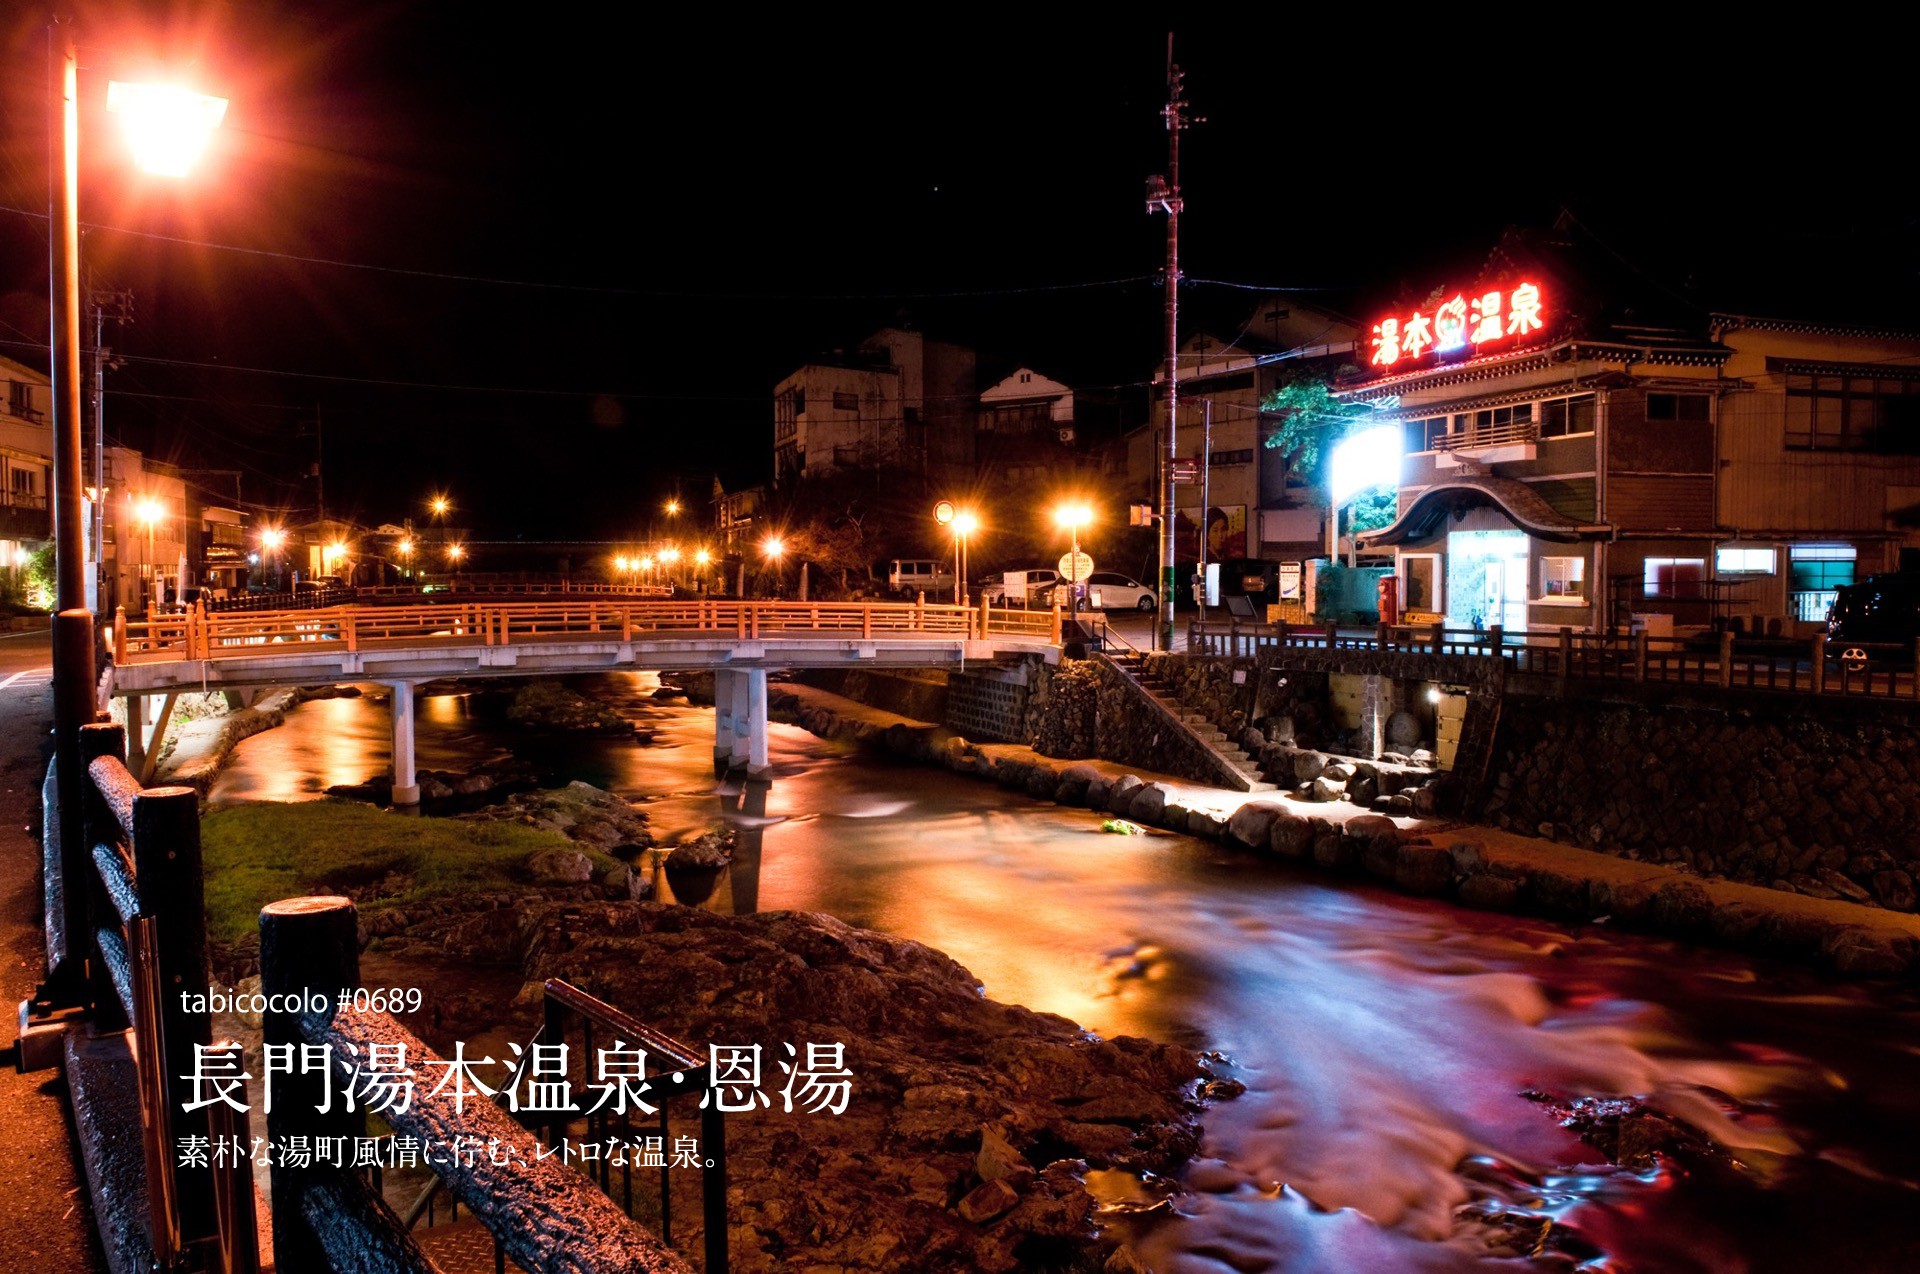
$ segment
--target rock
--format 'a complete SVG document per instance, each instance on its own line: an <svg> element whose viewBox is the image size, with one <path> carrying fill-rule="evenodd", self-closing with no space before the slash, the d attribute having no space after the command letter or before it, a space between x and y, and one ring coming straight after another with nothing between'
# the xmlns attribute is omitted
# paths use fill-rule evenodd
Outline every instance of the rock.
<svg viewBox="0 0 1920 1274"><path fill-rule="evenodd" d="M1370 774L1357 774L1347 785L1346 799L1356 804L1366 805L1372 802L1378 794L1378 779Z"/></svg>
<svg viewBox="0 0 1920 1274"><path fill-rule="evenodd" d="M1520 879L1483 871L1468 876L1460 882L1455 892L1455 898L1462 905L1478 909L1507 912L1517 909L1524 884Z"/></svg>
<svg viewBox="0 0 1920 1274"><path fill-rule="evenodd" d="M1872 877L1874 894L1882 906L1898 911L1914 911L1916 904L1916 889L1912 878L1907 871L1895 869L1876 872Z"/></svg>
<svg viewBox="0 0 1920 1274"><path fill-rule="evenodd" d="M1350 843L1348 861L1357 862L1370 876L1390 881L1396 879L1400 845L1398 829L1389 818L1368 814L1347 820L1342 828L1342 837Z"/></svg>
<svg viewBox="0 0 1920 1274"><path fill-rule="evenodd" d="M1593 881L1590 890L1591 908L1596 916L1610 916L1615 924L1630 928L1645 926L1651 919L1656 895L1663 882L1653 879L1630 881L1615 881L1602 878Z"/></svg>
<svg viewBox="0 0 1920 1274"><path fill-rule="evenodd" d="M1296 754L1294 761L1294 780L1299 783L1309 783L1323 774L1329 763L1329 758L1322 754L1310 751L1303 751Z"/></svg>
<svg viewBox="0 0 1920 1274"><path fill-rule="evenodd" d="M1032 1166L1013 1146L996 1127L982 1126L981 1139L975 1162L975 1172L984 1183L1033 1172Z"/></svg>
<svg viewBox="0 0 1920 1274"><path fill-rule="evenodd" d="M1338 762L1327 766L1323 772L1324 777L1343 784L1355 777L1358 772L1357 766L1348 762Z"/></svg>
<svg viewBox="0 0 1920 1274"><path fill-rule="evenodd" d="M460 779L452 785L454 792L461 795L473 795L491 790L495 785L493 778L485 774L473 774Z"/></svg>
<svg viewBox="0 0 1920 1274"><path fill-rule="evenodd" d="M1895 976L1907 971L1914 961L1915 942L1910 936L1881 929L1872 929L1862 926L1849 926L1830 933L1820 944L1820 953L1837 972L1848 976L1871 977Z"/></svg>
<svg viewBox="0 0 1920 1274"><path fill-rule="evenodd" d="M1822 867L1817 870L1818 878L1838 895L1842 899L1863 903L1872 903L1873 898L1870 893L1844 874L1830 867Z"/></svg>
<svg viewBox="0 0 1920 1274"><path fill-rule="evenodd" d="M1147 823L1158 823L1171 795L1170 789L1162 783L1148 783L1134 790L1127 812L1129 817L1136 821Z"/></svg>
<svg viewBox="0 0 1920 1274"><path fill-rule="evenodd" d="M1693 880L1673 880L1661 884L1654 892L1647 910L1650 920L1663 933L1689 935L1705 932L1713 909L1712 902L1703 885Z"/></svg>
<svg viewBox="0 0 1920 1274"><path fill-rule="evenodd" d="M1062 804L1085 805L1090 804L1091 784L1100 777L1098 768L1082 763L1067 766L1061 773L1054 798Z"/></svg>
<svg viewBox="0 0 1920 1274"><path fill-rule="evenodd" d="M1113 779L1097 773L1089 782L1086 792L1086 806L1091 809L1103 809L1107 807L1113 784Z"/></svg>
<svg viewBox="0 0 1920 1274"><path fill-rule="evenodd" d="M1219 840L1227 839L1229 826L1228 816L1216 810L1195 810L1189 813L1188 826L1188 834L1206 839Z"/></svg>
<svg viewBox="0 0 1920 1274"><path fill-rule="evenodd" d="M1312 799L1319 802L1330 802L1344 800L1347 794L1346 786L1329 772L1311 782Z"/></svg>
<svg viewBox="0 0 1920 1274"><path fill-rule="evenodd" d="M1134 774L1123 774L1113 781L1106 803L1108 811L1117 814L1126 814L1130 808L1133 792L1144 785L1144 781Z"/></svg>
<svg viewBox="0 0 1920 1274"><path fill-rule="evenodd" d="M1055 798L1059 785L1058 777L1048 766L1036 765L1029 772L1025 787L1028 794L1037 798L1050 800Z"/></svg>
<svg viewBox="0 0 1920 1274"><path fill-rule="evenodd" d="M993 1179L984 1182L966 1195L957 1206L958 1213L965 1220L974 1224L981 1224L1008 1212L1020 1202L1019 1194L1005 1179Z"/></svg>
<svg viewBox="0 0 1920 1274"><path fill-rule="evenodd" d="M1307 857L1311 852L1314 833L1313 824L1306 818L1283 809L1273 820L1269 835L1269 848L1278 856L1297 859Z"/></svg>
<svg viewBox="0 0 1920 1274"><path fill-rule="evenodd" d="M1122 1243L1110 1253L1101 1267L1103 1274L1152 1274L1150 1267L1142 1260L1130 1244Z"/></svg>
<svg viewBox="0 0 1920 1274"><path fill-rule="evenodd" d="M1386 740L1398 750L1408 750L1418 745L1421 737L1421 729L1418 719L1408 712L1398 710L1389 717L1386 728Z"/></svg>
<svg viewBox="0 0 1920 1274"><path fill-rule="evenodd" d="M1284 811L1284 807L1270 801L1255 800L1244 803L1228 820L1227 831L1231 839L1247 847L1267 847L1273 822Z"/></svg>
<svg viewBox="0 0 1920 1274"><path fill-rule="evenodd" d="M1411 813L1416 817L1424 818L1431 817L1436 813L1436 794L1432 786L1421 786L1406 793Z"/></svg>
<svg viewBox="0 0 1920 1274"><path fill-rule="evenodd" d="M555 848L541 851L527 859L526 870L536 883L582 884L592 881L594 874L592 860L585 854L576 850Z"/></svg>
<svg viewBox="0 0 1920 1274"><path fill-rule="evenodd" d="M1259 756L1266 746L1268 741L1262 732L1255 727L1248 727L1242 733L1239 746L1251 756Z"/></svg>
<svg viewBox="0 0 1920 1274"><path fill-rule="evenodd" d="M426 801L434 801L448 799L454 795L454 789L447 784L437 779L429 779L419 784L421 798Z"/></svg>
<svg viewBox="0 0 1920 1274"><path fill-rule="evenodd" d="M730 860L732 845L730 838L722 834L707 833L674 848L665 863L669 869L703 868L712 869L726 866Z"/></svg>
<svg viewBox="0 0 1920 1274"><path fill-rule="evenodd" d="M1486 863L1484 846L1480 843L1472 841L1457 841L1448 846L1448 850L1455 872L1463 875L1475 873L1483 869Z"/></svg>
<svg viewBox="0 0 1920 1274"><path fill-rule="evenodd" d="M1410 842L1399 845L1395 882L1399 887L1415 894L1432 895L1446 892L1453 880L1453 858L1446 849L1434 845Z"/></svg>
<svg viewBox="0 0 1920 1274"><path fill-rule="evenodd" d="M1183 833L1187 831L1192 811L1184 805L1170 800L1164 807L1159 818L1160 825L1169 830Z"/></svg>
<svg viewBox="0 0 1920 1274"><path fill-rule="evenodd" d="M1541 868L1530 872L1529 890L1533 903L1551 915L1587 919L1590 911L1589 888L1584 877Z"/></svg>
<svg viewBox="0 0 1920 1274"><path fill-rule="evenodd" d="M1354 843L1342 835L1338 824L1326 819L1313 819L1314 832L1312 856L1316 864L1325 868L1336 870L1345 870L1358 865Z"/></svg>
<svg viewBox="0 0 1920 1274"><path fill-rule="evenodd" d="M1411 797L1403 793L1397 793L1380 799L1384 800L1388 813L1397 816L1411 816L1415 814L1415 806Z"/></svg>
<svg viewBox="0 0 1920 1274"><path fill-rule="evenodd" d="M611 705L580 695L555 680L532 680L516 690L506 713L507 720L518 726L541 729L574 730L614 733L630 733L633 728L632 722Z"/></svg>

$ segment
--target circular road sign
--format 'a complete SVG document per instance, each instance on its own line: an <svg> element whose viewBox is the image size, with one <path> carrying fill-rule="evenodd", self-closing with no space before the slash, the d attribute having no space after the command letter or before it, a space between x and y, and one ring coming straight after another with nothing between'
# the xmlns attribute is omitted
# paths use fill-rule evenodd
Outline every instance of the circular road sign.
<svg viewBox="0 0 1920 1274"><path fill-rule="evenodd" d="M955 507L951 501L941 500L935 505L934 514L937 523L944 526L952 523L956 515Z"/></svg>
<svg viewBox="0 0 1920 1274"><path fill-rule="evenodd" d="M1087 554L1083 552L1078 554L1069 553L1062 556L1058 561L1057 568L1060 576L1070 582L1077 583L1084 581L1095 569L1094 560Z"/></svg>

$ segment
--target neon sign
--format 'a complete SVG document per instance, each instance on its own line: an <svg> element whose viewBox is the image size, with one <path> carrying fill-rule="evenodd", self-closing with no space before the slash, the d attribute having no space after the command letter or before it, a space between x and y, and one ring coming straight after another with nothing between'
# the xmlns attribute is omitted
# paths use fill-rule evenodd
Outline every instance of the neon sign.
<svg viewBox="0 0 1920 1274"><path fill-rule="evenodd" d="M1532 282L1522 282L1507 290L1486 291L1470 297L1463 292L1431 309L1380 320L1371 329L1372 366L1396 369L1414 364L1429 354L1441 358L1467 351L1478 353L1492 345L1525 337L1544 328L1545 313L1540 288Z"/></svg>

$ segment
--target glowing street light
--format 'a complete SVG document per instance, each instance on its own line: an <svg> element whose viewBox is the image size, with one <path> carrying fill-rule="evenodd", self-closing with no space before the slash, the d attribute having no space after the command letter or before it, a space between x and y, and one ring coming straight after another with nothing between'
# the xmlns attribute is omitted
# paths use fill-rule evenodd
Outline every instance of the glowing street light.
<svg viewBox="0 0 1920 1274"><path fill-rule="evenodd" d="M175 85L109 81L107 110L122 117L123 128L137 167L150 174L173 177L185 176L210 143L213 131L223 122L229 100L198 93Z"/></svg>
<svg viewBox="0 0 1920 1274"><path fill-rule="evenodd" d="M1069 577L1069 614L1077 622L1078 601L1082 580L1078 579L1080 554L1079 537L1081 528L1091 524L1094 518L1091 508L1082 502L1059 506L1055 512L1055 521L1061 528L1069 530L1072 538L1070 564L1074 568Z"/></svg>
<svg viewBox="0 0 1920 1274"><path fill-rule="evenodd" d="M284 530L273 527L262 528L260 539L263 552L275 555L284 545L286 540L286 534Z"/></svg>
<svg viewBox="0 0 1920 1274"><path fill-rule="evenodd" d="M670 517L676 517L680 511L681 507L680 501L676 498L669 498L664 505L664 512Z"/></svg>
<svg viewBox="0 0 1920 1274"><path fill-rule="evenodd" d="M954 600L956 605L966 605L969 599L967 559L968 539L981 526L978 516L970 509L957 509L944 499L936 508L936 520L947 526L954 536L956 577L954 585Z"/></svg>
<svg viewBox="0 0 1920 1274"><path fill-rule="evenodd" d="M704 547L697 550L694 555L694 560L696 564L703 567L708 565L711 561L711 553Z"/></svg>
<svg viewBox="0 0 1920 1274"><path fill-rule="evenodd" d="M761 547L764 555L770 560L777 561L783 557L786 549L783 539L778 536L768 536L762 543Z"/></svg>
<svg viewBox="0 0 1920 1274"><path fill-rule="evenodd" d="M447 545L446 554L449 561L456 564L463 560L466 551L463 545L456 543Z"/></svg>
<svg viewBox="0 0 1920 1274"><path fill-rule="evenodd" d="M143 524L146 530L146 555L145 562L151 587L150 602L158 591L159 578L155 567L155 533L158 522L164 519L166 514L163 504L153 497L143 497L133 502L131 511L135 520Z"/></svg>
<svg viewBox="0 0 1920 1274"><path fill-rule="evenodd" d="M437 519L445 517L450 510L451 506L449 498L443 494L436 494L429 500L429 508L433 517Z"/></svg>

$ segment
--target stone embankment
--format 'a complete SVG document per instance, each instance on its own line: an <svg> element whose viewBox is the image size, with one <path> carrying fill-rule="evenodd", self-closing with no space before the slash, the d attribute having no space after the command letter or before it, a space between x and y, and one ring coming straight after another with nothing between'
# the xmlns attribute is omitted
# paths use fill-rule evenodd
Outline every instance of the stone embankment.
<svg viewBox="0 0 1920 1274"><path fill-rule="evenodd" d="M1343 804L1306 803L1293 796L1245 800L1235 793L1116 770L1112 764L1046 758L1034 750L1001 745L977 746L941 727L896 719L820 692L774 685L769 708L822 737L840 739L980 777L1029 796L1117 815L1146 826L1232 843L1249 850L1481 909L1547 915L1573 922L1591 921L1812 961L1851 976L1910 976L1920 971L1920 919L1910 915L1699 876L1670 868L1486 829L1397 820Z"/></svg>
<svg viewBox="0 0 1920 1274"><path fill-rule="evenodd" d="M744 1273L791 1270L977 1272L1100 1267L1092 1197L1083 1181L1090 1167L1166 1174L1198 1148L1200 1061L1183 1048L1130 1037L1096 1039L1065 1018L987 999L973 974L933 948L809 913L777 912L733 917L677 905L583 905L525 912L520 927L528 984L561 977L690 1043L759 1046L770 1107L728 1117L732 1267ZM850 1090L839 1114L784 1109L785 1063L806 1061L808 1045L842 1045Z"/></svg>

